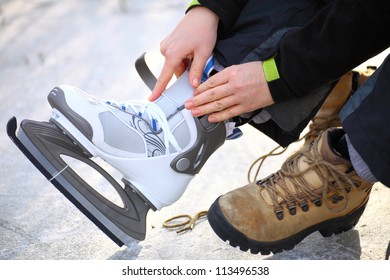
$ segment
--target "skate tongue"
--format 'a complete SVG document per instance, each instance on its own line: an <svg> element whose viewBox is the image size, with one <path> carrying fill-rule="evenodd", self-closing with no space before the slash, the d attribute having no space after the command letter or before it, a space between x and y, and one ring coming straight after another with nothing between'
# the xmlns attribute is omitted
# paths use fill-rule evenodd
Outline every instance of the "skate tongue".
<svg viewBox="0 0 390 280"><path fill-rule="evenodd" d="M176 124L183 119L182 114L176 114L174 120L169 122L166 116L164 111L155 103L151 102L139 101L128 101L127 103L123 103L119 104L115 102L110 101L106 101L105 104L118 108L120 112L130 113L133 117L135 124L132 125L134 129L138 130L145 134L150 132L157 135L158 133L161 137L160 140L164 142L164 147L173 147L168 151L181 151L181 146L176 139L176 135L172 135L172 129Z"/></svg>
<svg viewBox="0 0 390 280"><path fill-rule="evenodd" d="M165 116L168 120L181 111L185 108L184 105L185 101L192 97L193 93L193 89L190 85L188 81L188 71L185 71L176 81L175 83L163 92L162 96L152 103L154 103L161 109ZM124 111L137 115L147 121L151 123L152 126L156 125L155 120L146 114L145 113L150 102L141 102L132 100L124 103L119 104L114 101L108 100L110 101L106 101L107 104L112 105Z"/></svg>
<svg viewBox="0 0 390 280"><path fill-rule="evenodd" d="M188 81L188 71L185 71L176 81L175 83L163 92L162 96L155 101L155 102L164 112L167 118L170 118L171 116L184 109L184 105L186 100L187 100L193 96L193 89Z"/></svg>
<svg viewBox="0 0 390 280"><path fill-rule="evenodd" d="M189 128L182 112L186 110L184 106L185 101L191 97L193 93L193 89L188 82L188 73L186 70L183 75L179 77L175 83L166 90L164 92L160 98L153 102L128 101L122 104L108 101L107 104L115 106L121 110L133 114L151 125L144 126L141 121L138 124L144 127L145 132L149 129L154 133L158 133L164 141L168 141L172 144L169 149L171 152L181 150L181 148L186 146L190 141L192 133ZM168 147L167 142L164 146Z"/></svg>

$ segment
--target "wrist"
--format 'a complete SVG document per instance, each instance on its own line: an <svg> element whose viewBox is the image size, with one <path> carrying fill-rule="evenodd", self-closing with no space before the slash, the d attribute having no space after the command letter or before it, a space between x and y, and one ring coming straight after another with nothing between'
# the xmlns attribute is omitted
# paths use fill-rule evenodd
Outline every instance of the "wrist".
<svg viewBox="0 0 390 280"><path fill-rule="evenodd" d="M208 8L200 5L196 5L198 6L194 6L189 10L187 10L186 14L187 16L191 15L192 18L196 18L197 23L204 23L210 26L215 26L216 29L218 27L219 19L218 15Z"/></svg>
<svg viewBox="0 0 390 280"><path fill-rule="evenodd" d="M274 57L271 58L264 61L263 62L263 70L265 77L266 81L269 82L276 80L280 78L277 66Z"/></svg>
<svg viewBox="0 0 390 280"><path fill-rule="evenodd" d="M278 54L273 57L267 60L263 61L263 72L271 95L273 100L277 103L283 102L289 100L295 96L292 91L284 77L280 73L280 57Z"/></svg>

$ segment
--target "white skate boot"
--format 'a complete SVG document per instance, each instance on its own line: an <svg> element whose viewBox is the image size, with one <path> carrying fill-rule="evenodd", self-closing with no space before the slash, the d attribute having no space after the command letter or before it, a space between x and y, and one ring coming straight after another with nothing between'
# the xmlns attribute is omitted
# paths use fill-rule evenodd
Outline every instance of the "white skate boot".
<svg viewBox="0 0 390 280"><path fill-rule="evenodd" d="M201 168L210 155L224 142L226 135L224 123L209 123L206 116L199 119L192 116L190 111L186 110L183 105L186 100L192 96L193 90L188 82L188 74L186 71L156 102L129 102L125 104L117 104L113 102L102 102L76 88L69 86L60 86L51 91L48 97L49 102L53 109L51 120L70 136L90 154L94 157L100 157L123 174L125 180L131 183L152 208L160 209L173 203L180 198L192 178Z"/></svg>
<svg viewBox="0 0 390 280"><path fill-rule="evenodd" d="M129 102L122 104L100 101L72 86L62 86L54 88L48 96L48 100L53 109L50 122L23 120L18 131L16 117L11 118L7 125L7 133L13 142L35 166L54 186L111 239L120 246L131 243L134 239L143 240L146 234L146 219L149 209L158 210L173 203L179 199L196 173L200 170L211 154L227 139L236 138L240 135L231 123L208 123L207 116L200 118L194 118L189 111L184 108L184 102L192 96L193 89L188 82L188 74L186 71L156 102ZM86 164L101 174L113 187L122 201L122 205L115 203L97 191L67 163L69 157ZM136 69L148 87L152 88L155 82L155 78L146 65L143 57L136 62ZM123 187L103 168L93 158L101 158L122 174Z"/></svg>

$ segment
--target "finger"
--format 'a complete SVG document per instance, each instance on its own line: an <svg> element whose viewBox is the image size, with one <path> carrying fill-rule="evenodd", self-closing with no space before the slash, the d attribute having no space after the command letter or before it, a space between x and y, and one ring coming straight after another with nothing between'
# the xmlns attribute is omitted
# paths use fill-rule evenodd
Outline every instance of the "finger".
<svg viewBox="0 0 390 280"><path fill-rule="evenodd" d="M185 65L182 63L179 67L175 69L175 74L176 78L180 77L184 72L186 69Z"/></svg>
<svg viewBox="0 0 390 280"><path fill-rule="evenodd" d="M203 54L196 53L194 56L189 73L190 84L195 88L199 86L201 82L201 80L206 63L209 56L201 55Z"/></svg>
<svg viewBox="0 0 390 280"><path fill-rule="evenodd" d="M177 78L181 76L189 66L190 63L190 59L186 58L187 59L184 59L180 65L175 71L175 75Z"/></svg>
<svg viewBox="0 0 390 280"><path fill-rule="evenodd" d="M194 117L198 117L209 114L222 111L227 109L228 108L237 104L239 104L234 96L229 96L227 97L210 102L201 106L196 107L193 109L191 111Z"/></svg>
<svg viewBox="0 0 390 280"><path fill-rule="evenodd" d="M164 91L175 72L175 71L180 64L180 62L178 63L172 63L167 60L166 59L162 69L162 70L158 78L155 86L150 97L149 95L149 101L153 101L157 99L162 93Z"/></svg>
<svg viewBox="0 0 390 280"><path fill-rule="evenodd" d="M233 105L233 106L219 112L213 113L208 117L208 121L213 123L218 122L226 121L230 119L243 113L244 113L241 106L237 105Z"/></svg>
<svg viewBox="0 0 390 280"><path fill-rule="evenodd" d="M194 95L198 95L210 89L218 87L227 83L228 81L228 76L226 71L222 70L222 71L217 73L208 79L197 87L194 92Z"/></svg>
<svg viewBox="0 0 390 280"><path fill-rule="evenodd" d="M225 98L232 94L229 90L227 85L226 84L215 88L211 88L199 94L198 94L190 99L185 103L186 108L190 110L196 107L197 107Z"/></svg>
<svg viewBox="0 0 390 280"><path fill-rule="evenodd" d="M212 77L195 89L194 93L194 97L190 98L185 105L187 109L192 109L195 107L200 106L205 104L228 96L233 94L232 89L225 82L228 80L223 75L219 76L215 75L218 77Z"/></svg>

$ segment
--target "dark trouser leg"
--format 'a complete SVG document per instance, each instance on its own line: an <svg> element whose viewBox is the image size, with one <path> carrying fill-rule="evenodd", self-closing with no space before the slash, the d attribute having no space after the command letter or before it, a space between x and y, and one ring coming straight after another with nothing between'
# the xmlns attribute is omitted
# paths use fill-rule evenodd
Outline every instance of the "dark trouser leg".
<svg viewBox="0 0 390 280"><path fill-rule="evenodd" d="M374 176L385 185L390 186L390 177L388 173L390 169L390 56L388 56L381 66L351 98L340 112L340 116L344 128L352 145L363 160L367 165Z"/></svg>

